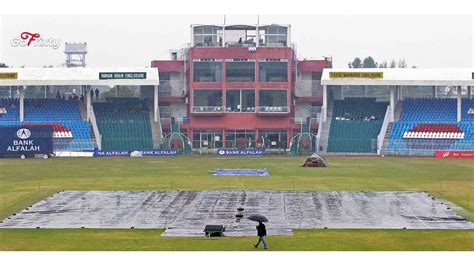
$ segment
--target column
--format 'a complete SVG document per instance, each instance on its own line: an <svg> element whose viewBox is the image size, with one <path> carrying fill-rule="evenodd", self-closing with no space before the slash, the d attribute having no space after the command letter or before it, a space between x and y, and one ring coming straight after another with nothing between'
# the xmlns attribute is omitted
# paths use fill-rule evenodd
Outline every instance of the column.
<svg viewBox="0 0 474 266"><path fill-rule="evenodd" d="M86 96L86 117L88 122L90 120L91 108L91 96L90 92L92 88L90 87L92 86L85 86Z"/></svg>
<svg viewBox="0 0 474 266"><path fill-rule="evenodd" d="M432 86L433 91L432 96L433 98L437 98L437 93L436 86Z"/></svg>
<svg viewBox="0 0 474 266"><path fill-rule="evenodd" d="M323 123L327 121L327 85L323 85L323 105L321 110L322 116Z"/></svg>
<svg viewBox="0 0 474 266"><path fill-rule="evenodd" d="M472 99L472 90L471 92L472 86L468 86L467 88L468 90L467 91L468 95L468 99Z"/></svg>
<svg viewBox="0 0 474 266"><path fill-rule="evenodd" d="M461 86L457 86L457 122L460 122L462 118L461 111L461 105L462 93Z"/></svg>
<svg viewBox="0 0 474 266"><path fill-rule="evenodd" d="M26 86L19 86L19 109L20 107L19 113L20 111L19 116L20 122L23 122L24 120L24 90Z"/></svg>
<svg viewBox="0 0 474 266"><path fill-rule="evenodd" d="M364 98L368 97L367 96L367 85L364 85Z"/></svg>
<svg viewBox="0 0 474 266"><path fill-rule="evenodd" d="M392 85L390 88L390 122L394 122L394 118L395 106L395 89Z"/></svg>
<svg viewBox="0 0 474 266"><path fill-rule="evenodd" d="M153 112L154 116L154 122L158 122L158 85L155 85L154 88L154 114Z"/></svg>

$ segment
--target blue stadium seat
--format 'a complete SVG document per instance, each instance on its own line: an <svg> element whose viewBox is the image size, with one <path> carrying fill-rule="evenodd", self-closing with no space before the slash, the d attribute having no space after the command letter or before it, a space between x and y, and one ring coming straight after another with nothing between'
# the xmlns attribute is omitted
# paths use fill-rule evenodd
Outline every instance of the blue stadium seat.
<svg viewBox="0 0 474 266"><path fill-rule="evenodd" d="M25 116L22 124L19 120L19 99L0 99L0 106L7 108L7 114L0 115L0 126L19 126L23 124L51 124L58 123L71 130L73 137L72 139L53 139L54 151L76 151L93 150L95 146L91 136L91 132L88 122L81 120L80 110L77 102L54 99L25 99Z"/></svg>

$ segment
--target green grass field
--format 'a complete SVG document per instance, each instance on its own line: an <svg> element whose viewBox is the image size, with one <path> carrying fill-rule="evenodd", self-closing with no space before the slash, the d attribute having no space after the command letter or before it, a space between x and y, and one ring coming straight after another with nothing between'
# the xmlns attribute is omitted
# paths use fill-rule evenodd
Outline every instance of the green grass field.
<svg viewBox="0 0 474 266"><path fill-rule="evenodd" d="M96 158L52 159L48 160L32 159L27 160L5 159L0 160L0 220L60 190L192 190L215 189L272 189L334 191L427 191L433 195L450 200L464 209L458 213L474 222L474 164L472 160L444 160L431 158L329 157L330 168L323 169L298 167L304 162L304 157L238 157L191 156L187 157L131 158ZM183 238L160 238L161 230L146 230L130 229L126 230L98 229L36 230L0 229L0 250L255 250L252 245L256 238L242 237L230 237L207 239ZM295 230L295 236L272 236L268 238L271 250L474 250L474 230L332 230ZM207 171L217 168L238 168L269 168L271 177L209 177Z"/></svg>

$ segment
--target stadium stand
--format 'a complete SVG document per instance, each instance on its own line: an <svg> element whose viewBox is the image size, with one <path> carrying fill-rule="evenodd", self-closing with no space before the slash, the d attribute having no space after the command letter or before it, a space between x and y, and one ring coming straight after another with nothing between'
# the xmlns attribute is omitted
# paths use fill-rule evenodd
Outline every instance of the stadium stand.
<svg viewBox="0 0 474 266"><path fill-rule="evenodd" d="M376 153L377 149L376 140L381 128L388 104L384 102L376 102L374 98L347 98L344 100L335 100L333 113L329 135L328 152L341 153Z"/></svg>
<svg viewBox="0 0 474 266"><path fill-rule="evenodd" d="M434 99L419 98L415 99L404 99L402 113L399 121L394 122L389 136L389 140L384 147L384 154L403 155L433 155L436 150L474 150L474 115L469 114L469 110L474 106L474 99L462 99L462 117L461 122L457 122L456 108L456 99Z"/></svg>
<svg viewBox="0 0 474 266"><path fill-rule="evenodd" d="M98 102L93 104L94 111L101 136L102 146L102 150L129 150L152 149L153 147L149 110L145 101L138 98L130 97L125 97L121 98L107 98L105 102Z"/></svg>
<svg viewBox="0 0 474 266"><path fill-rule="evenodd" d="M5 109L6 113L0 114L0 126L16 126L25 125L29 126L50 125L53 127L53 145L55 151L63 151L65 150L72 151L94 150L94 143L91 137L91 131L88 123L81 118L78 102L55 99L25 99L25 112L24 121L20 123L19 112L19 99L0 99L0 107Z"/></svg>

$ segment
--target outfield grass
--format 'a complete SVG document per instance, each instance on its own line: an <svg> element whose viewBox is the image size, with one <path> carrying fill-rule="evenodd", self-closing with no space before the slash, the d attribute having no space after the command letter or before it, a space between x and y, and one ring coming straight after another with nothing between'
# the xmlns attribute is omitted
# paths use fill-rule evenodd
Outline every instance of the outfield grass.
<svg viewBox="0 0 474 266"><path fill-rule="evenodd" d="M322 169L297 167L304 161L304 157L233 157L195 156L190 157L128 158L81 158L40 160L34 159L25 160L5 159L0 160L0 220L18 211L57 191L64 190L192 190L215 189L273 189L335 191L427 191L435 196L447 199L464 208L459 213L474 222L474 164L472 160L456 160L427 158L329 157L330 168ZM161 230L95 230L91 229L51 230L42 229L37 230L0 229L0 250L251 250L249 244L254 238L225 238L213 240L160 238ZM273 250L474 250L474 231L417 230L296 230L293 237L270 237ZM217 168L235 168L268 168L272 177L210 177L207 171Z"/></svg>

